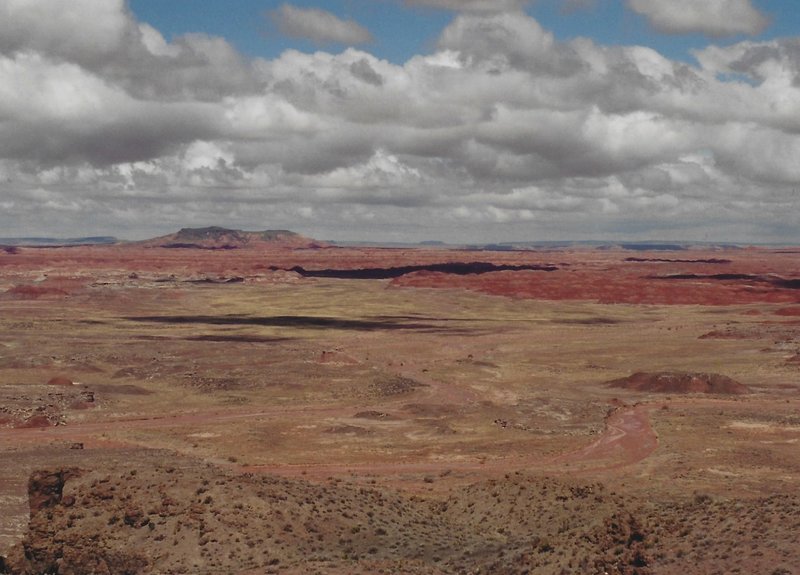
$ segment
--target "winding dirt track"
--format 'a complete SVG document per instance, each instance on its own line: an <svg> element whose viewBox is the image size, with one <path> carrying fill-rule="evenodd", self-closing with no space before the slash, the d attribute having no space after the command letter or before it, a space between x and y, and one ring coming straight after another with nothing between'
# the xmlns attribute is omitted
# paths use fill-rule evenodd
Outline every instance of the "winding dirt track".
<svg viewBox="0 0 800 575"><path fill-rule="evenodd" d="M587 470L614 469L635 463L648 457L658 447L658 437L650 423L649 412L652 406L642 404L632 407L618 408L606 419L606 429L593 443L581 449L560 455L552 460L555 464L579 464L587 466Z"/></svg>
<svg viewBox="0 0 800 575"><path fill-rule="evenodd" d="M567 469L572 473L588 473L620 469L643 460L658 448L658 438L650 423L649 412L652 406L642 404L632 407L619 408L606 420L606 429L595 441L585 447L548 458L543 458L535 454L528 454L512 459L514 467L536 470L563 471ZM443 470L476 471L490 472L498 467L509 471L509 459L500 459L492 462L467 461L394 462L379 464L317 464L297 466L277 465L250 466L241 468L245 472L270 473L286 476L320 477L350 472L355 474L366 473L373 475L390 475L439 472Z"/></svg>
<svg viewBox="0 0 800 575"><path fill-rule="evenodd" d="M112 421L86 423L35 429L0 429L0 443L10 443L18 446L27 443L47 443L56 440L84 443L88 448L113 448L131 444L103 440L99 435L116 431L165 429L190 425L212 425L241 420L275 417L296 413L305 417L311 415L321 418L343 416L352 412L352 406L312 408L306 407L291 408L283 407L266 410L230 410L176 415L139 419L120 419ZM529 468L552 469L564 467L578 467L581 471L604 470L620 468L643 460L655 450L658 444L657 436L650 424L648 405L618 408L607 418L605 431L588 446L550 458L542 458L533 454L513 459L515 463ZM273 473L285 475L332 474L363 471L375 475L387 474L435 472L443 469L476 470L491 468L480 461L444 461L431 461L349 464L270 465L241 467L243 471Z"/></svg>
<svg viewBox="0 0 800 575"><path fill-rule="evenodd" d="M448 460L369 462L354 464L321 463L286 465L241 466L217 460L210 462L243 473L264 473L313 480L323 480L332 476L381 476L385 479L412 488L422 475L439 474L445 470L460 472L471 477L489 475L522 469L583 474L620 469L645 459L657 448L658 439L650 424L649 411L656 406L639 405L619 408L608 416L605 430L591 444L576 450L546 458L530 453L488 461L477 460ZM285 416L294 413L305 418L347 417L352 413L352 406L310 407L249 410L241 409L86 423L35 429L0 429L0 444L18 448L26 444L46 444L54 441L81 442L89 449L112 449L136 446L131 442L104 439L101 435L117 431L166 429L190 425L211 425L243 420ZM17 540L27 521L27 502L24 477L5 487L5 492L17 494L6 498L1 507L7 518L4 528L0 529L0 545L9 545ZM428 390L428 398L474 400L470 391L456 390L444 384L432 382L434 386Z"/></svg>

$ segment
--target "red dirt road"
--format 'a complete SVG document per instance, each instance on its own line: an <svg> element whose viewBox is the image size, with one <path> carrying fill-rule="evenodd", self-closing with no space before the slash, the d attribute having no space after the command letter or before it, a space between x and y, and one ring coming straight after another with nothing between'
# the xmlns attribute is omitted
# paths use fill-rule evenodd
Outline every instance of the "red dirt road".
<svg viewBox="0 0 800 575"><path fill-rule="evenodd" d="M658 446L657 436L650 424L648 405L619 408L608 417L605 430L595 441L585 447L553 457L544 459L534 454L515 454L514 463L523 467L546 469L569 467L577 467L584 472L618 469L638 462L649 456ZM97 436L122 430L151 429L163 429L196 424L214 425L233 421L286 415L287 411L296 411L284 407L271 410L238 410L206 412L139 419L120 419L115 421L86 423L35 429L0 429L0 444L49 443L55 440L83 442L87 448L107 449L127 446L119 441L105 441ZM270 465L241 467L243 471L280 474L288 476L311 475L334 475L344 473L368 473L372 475L395 475L399 473L430 473L446 469L473 470L488 470L495 466L479 460L465 461L438 460L377 463L349 464L324 463L303 465ZM307 416L311 413L321 417L341 416L352 411L341 407L297 408L297 412ZM505 468L507 464L501 459L494 462Z"/></svg>
<svg viewBox="0 0 800 575"><path fill-rule="evenodd" d="M618 408L607 418L605 430L596 441L581 449L556 457L552 462L558 464L578 464L585 471L620 468L641 461L650 455L658 447L658 438L650 423L649 412L650 406L641 404L633 407Z"/></svg>

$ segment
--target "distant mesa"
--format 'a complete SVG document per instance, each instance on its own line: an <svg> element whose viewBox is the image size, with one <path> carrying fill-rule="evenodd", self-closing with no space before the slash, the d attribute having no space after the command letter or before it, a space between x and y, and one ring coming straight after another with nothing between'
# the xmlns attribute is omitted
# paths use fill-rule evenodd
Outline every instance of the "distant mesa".
<svg viewBox="0 0 800 575"><path fill-rule="evenodd" d="M248 248L283 247L300 249L305 248L309 249L327 247L326 243L317 241L288 230L245 231L214 226L197 228L184 228L175 233L142 241L122 242L113 237L103 236L65 239L29 237L23 238L0 238L0 250L12 255L17 253L19 247L30 247L47 248L101 245L113 245L117 244L135 247L153 247L183 249L227 250Z"/></svg>
<svg viewBox="0 0 800 575"><path fill-rule="evenodd" d="M487 244L478 246L471 245L466 248L470 251L520 251L520 249L511 244L505 244L491 243Z"/></svg>
<svg viewBox="0 0 800 575"><path fill-rule="evenodd" d="M661 372L638 372L626 377L606 382L611 387L620 388L634 391L645 392L683 394L701 393L706 394L741 395L750 393L749 388L727 376L711 373Z"/></svg>
<svg viewBox="0 0 800 575"><path fill-rule="evenodd" d="M245 231L212 226L199 228L184 228L175 233L140 242L133 243L140 246L179 249L228 250L265 247L316 248L325 247L325 244L288 230Z"/></svg>

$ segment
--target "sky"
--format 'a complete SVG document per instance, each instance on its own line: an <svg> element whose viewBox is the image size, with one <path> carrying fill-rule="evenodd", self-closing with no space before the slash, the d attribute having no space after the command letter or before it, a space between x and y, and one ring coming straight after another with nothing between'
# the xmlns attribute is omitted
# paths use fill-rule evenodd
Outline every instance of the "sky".
<svg viewBox="0 0 800 575"><path fill-rule="evenodd" d="M1 0L0 5L0 237L112 235L130 240L151 237L186 227L213 225L252 230L286 228L320 239L375 241L438 240L457 243L560 240L643 240L800 243L800 12L792 0L307 0L292 2L257 0Z"/></svg>

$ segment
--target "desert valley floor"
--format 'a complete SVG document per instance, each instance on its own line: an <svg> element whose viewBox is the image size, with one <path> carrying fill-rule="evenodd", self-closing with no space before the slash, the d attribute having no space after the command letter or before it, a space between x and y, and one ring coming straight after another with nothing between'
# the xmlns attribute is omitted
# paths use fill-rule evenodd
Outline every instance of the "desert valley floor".
<svg viewBox="0 0 800 575"><path fill-rule="evenodd" d="M238 245L178 242L0 250L0 574L230 573L621 574L800 574L800 249L564 249L503 251L342 247L275 240Z"/></svg>

